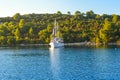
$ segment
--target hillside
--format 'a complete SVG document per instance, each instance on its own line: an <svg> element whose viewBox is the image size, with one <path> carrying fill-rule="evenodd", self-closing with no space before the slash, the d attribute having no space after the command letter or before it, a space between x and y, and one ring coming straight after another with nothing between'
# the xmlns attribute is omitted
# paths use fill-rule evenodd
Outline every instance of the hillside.
<svg viewBox="0 0 120 80"><path fill-rule="evenodd" d="M21 15L18 13L17 13L12 17L4 17L0 18L0 45L7 45L26 44L36 44L43 43L41 44L48 43L49 43L51 36L52 30L54 23L55 18L59 24L60 28L60 35L64 40L65 43L76 42L81 42L88 41L93 42L106 44L110 42L116 42L120 41L120 15L114 15L116 14L110 15L104 14L102 15L96 14L92 11L89 11L85 13L81 13L80 11L76 11L73 15L69 12L66 13L68 14L62 14L59 10L57 13L53 14L29 14Z"/></svg>

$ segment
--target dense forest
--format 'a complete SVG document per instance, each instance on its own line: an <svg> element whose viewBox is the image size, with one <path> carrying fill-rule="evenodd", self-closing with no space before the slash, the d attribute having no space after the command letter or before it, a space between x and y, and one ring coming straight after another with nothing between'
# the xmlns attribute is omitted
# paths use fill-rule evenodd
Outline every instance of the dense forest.
<svg viewBox="0 0 120 80"><path fill-rule="evenodd" d="M52 32L52 29L54 25L54 20L56 19L59 24L60 30L60 35L64 40L65 43L79 42L83 42L87 41L91 42L100 43L106 44L112 42L120 42L120 15L112 14L113 15L103 14L102 15L96 14L91 10L92 11L88 11L85 13L83 13L79 11L77 11L73 14L70 14L72 13L68 11L66 14L62 14L62 12L58 11L56 13L52 14L31 14L27 14L21 15L20 13L16 13L13 17L1 17L0 20L0 45L8 45L27 44L42 44L49 43L50 41L51 36Z"/></svg>

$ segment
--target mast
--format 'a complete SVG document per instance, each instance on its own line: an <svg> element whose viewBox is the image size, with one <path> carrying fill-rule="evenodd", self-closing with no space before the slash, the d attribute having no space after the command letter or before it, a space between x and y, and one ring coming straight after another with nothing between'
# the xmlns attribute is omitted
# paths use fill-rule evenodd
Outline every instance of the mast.
<svg viewBox="0 0 120 80"><path fill-rule="evenodd" d="M55 37L59 37L59 27L57 21L56 23L56 18L54 22L53 33L54 38Z"/></svg>
<svg viewBox="0 0 120 80"><path fill-rule="evenodd" d="M57 33L58 31L57 35L59 38L59 26L57 22Z"/></svg>
<svg viewBox="0 0 120 80"><path fill-rule="evenodd" d="M52 36L55 37L55 29L53 28Z"/></svg>
<svg viewBox="0 0 120 80"><path fill-rule="evenodd" d="M55 18L54 25L52 35L52 37L56 37L56 32L57 34L56 27L56 23L57 25L56 20Z"/></svg>

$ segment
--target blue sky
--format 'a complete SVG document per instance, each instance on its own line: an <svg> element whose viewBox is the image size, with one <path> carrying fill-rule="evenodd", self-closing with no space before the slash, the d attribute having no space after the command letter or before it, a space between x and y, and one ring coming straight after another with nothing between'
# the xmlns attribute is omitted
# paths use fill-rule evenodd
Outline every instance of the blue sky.
<svg viewBox="0 0 120 80"><path fill-rule="evenodd" d="M1 0L0 5L0 17L12 16L16 13L24 14L35 13L56 13L57 11L61 11L63 13L67 13L67 11L70 11L73 15L74 13L74 12L78 10L85 13L86 11L93 10L95 13L100 14L104 14L102 13L109 14L120 14L120 3L119 5L120 1L118 0L113 0L115 1L111 0Z"/></svg>

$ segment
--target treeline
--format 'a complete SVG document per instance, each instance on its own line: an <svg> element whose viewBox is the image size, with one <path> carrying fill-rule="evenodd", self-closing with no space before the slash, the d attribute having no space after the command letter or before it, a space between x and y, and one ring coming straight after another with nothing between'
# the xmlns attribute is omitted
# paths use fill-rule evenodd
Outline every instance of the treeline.
<svg viewBox="0 0 120 80"><path fill-rule="evenodd" d="M0 18L0 45L7 45L26 44L34 44L49 43L50 41L52 30L52 29L54 25L54 20L56 19L59 24L60 30L60 35L64 40L65 43L76 42L81 42L88 41L97 43L101 43L106 44L110 42L119 42L120 40L120 15L115 15L117 14L110 15L104 14L102 15L96 14L92 11L88 11L85 13L83 13L79 11L77 11L73 14L70 14L72 13L68 11L66 14L62 14L59 10L57 13L53 14L30 14L20 15L20 13L16 13L13 17L8 17Z"/></svg>

